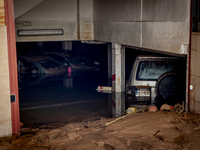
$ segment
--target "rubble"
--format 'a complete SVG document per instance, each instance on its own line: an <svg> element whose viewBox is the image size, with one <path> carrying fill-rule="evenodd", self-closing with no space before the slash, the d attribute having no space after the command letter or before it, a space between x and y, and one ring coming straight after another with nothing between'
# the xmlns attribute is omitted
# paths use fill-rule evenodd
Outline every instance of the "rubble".
<svg viewBox="0 0 200 150"><path fill-rule="evenodd" d="M158 111L158 108L155 106L149 106L148 111L150 112L154 112Z"/></svg>
<svg viewBox="0 0 200 150"><path fill-rule="evenodd" d="M160 109L160 111L167 110L169 111L173 109L174 107L167 104L163 104Z"/></svg>
<svg viewBox="0 0 200 150"><path fill-rule="evenodd" d="M200 135L199 128L200 116L198 115L187 113L187 115L179 114L175 112L168 111L162 112L163 111L158 111L154 113L146 112L142 113L137 113L135 112L128 116L121 119L114 123L105 126L106 122L110 122L113 120L112 118L108 119L103 118L99 120L86 122L82 123L78 123L66 124L65 126L55 129L44 129L34 130L38 133L18 136L14 136L5 138L0 138L0 149L19 150L23 149L40 150L38 149L45 150L47 149L54 150L54 149L59 150L65 149L72 150L80 150L84 149L91 150L95 149L104 150L124 150L131 149L140 150L173 149L199 149L200 145L199 141Z"/></svg>

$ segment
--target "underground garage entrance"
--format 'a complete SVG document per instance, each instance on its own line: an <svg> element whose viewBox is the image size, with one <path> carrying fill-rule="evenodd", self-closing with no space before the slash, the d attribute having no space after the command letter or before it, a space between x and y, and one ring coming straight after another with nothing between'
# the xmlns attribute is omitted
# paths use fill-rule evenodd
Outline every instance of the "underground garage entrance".
<svg viewBox="0 0 200 150"><path fill-rule="evenodd" d="M98 85L108 86L112 86L108 76L112 68L108 68L110 60L109 61L108 44L87 44L77 41L72 43L73 50L62 50L62 42L42 42L38 43L34 42L23 42L17 43L18 65L19 98L20 110L20 121L24 123L25 126L37 128L56 128L70 123L94 121L103 118L114 117L125 114L125 110L130 107L141 109L155 104L159 109L161 105L166 103L172 105L179 103L181 104L185 99L186 67L186 58L147 51L145 50L129 48L125 48L125 71L126 91L123 98L121 96L121 102L119 107L114 106L115 98L112 94L100 93L96 91ZM41 71L33 61L34 60L40 62L43 58L48 59L53 58L55 62L60 62L67 70L61 75L50 75ZM45 68L51 68L54 64L47 61L44 66L44 60L39 65ZM63 62L61 58L62 54L67 54L71 57L68 60ZM86 61L91 62L90 64L86 65ZM53 68L61 68L61 66L57 66ZM39 54L39 58L35 59Z"/></svg>
<svg viewBox="0 0 200 150"><path fill-rule="evenodd" d="M107 85L111 86L112 80L117 74L112 71L108 72L112 67L116 71L124 69L122 78L125 79L122 90L130 88L130 90L124 91L131 95L130 99L126 96L121 94L120 97L124 97L123 104L127 101L127 106L135 106L135 101L140 101L137 103L157 104L152 100L166 101L161 97L156 97L155 85L150 85L156 83L157 79L161 74L157 74L156 78L151 78L146 80L152 80L151 84L145 83L145 79L143 75L153 71L154 68L164 66L166 70L171 72L175 70L167 70L174 67L169 61L162 62L150 63L146 61L140 63L141 69L144 73L137 73L136 81L142 80L146 85L145 89L133 84L129 79L131 73L133 61L132 55L128 55L128 48L126 48L126 62L125 67L119 66L112 60L106 58L112 58L112 53L117 59L117 53L121 44L133 46L147 47L162 52L166 51L182 55L188 55L187 49L182 49L182 46L189 46L189 37L188 33L189 20L189 2L183 2L184 6L180 7L180 2L169 2L171 13L176 15L161 13L157 13L158 17L154 16L154 6L163 7L164 3L151 2L145 1L131 1L123 2L123 6L122 13L118 11L118 6L121 6L122 1L116 2L117 6L112 2L108 4L104 2L94 1L70 1L59 0L58 2L43 0L39 0L31 2L15 0L13 5L15 9L11 8L10 13L14 11L15 29L17 45L17 50L19 59L18 69L21 72L18 76L21 83L28 83L29 85L20 86L19 92L20 96L21 120L22 118L22 112L32 121L31 125L35 126L45 124L56 123L52 120L48 121L42 120L35 124L36 117L30 117L28 109L32 110L32 114L36 114L34 109L48 109L53 111L53 105L58 109L66 100L59 97L62 90L65 95L60 97L68 98L68 94L74 93L74 101L80 102L78 96L82 98L86 95L99 95L100 97L111 98L105 94L97 93L96 89L98 85ZM51 65L54 65L53 70L46 59L39 62L50 69L47 70L34 68L29 70L31 67L30 62L26 62L26 66L24 66L27 58L19 57L22 54L27 51L26 46L30 50L29 54L33 52L36 48L38 53L49 51L44 55L52 55L53 46L61 50L63 49L59 42L40 42L32 44L30 41L63 41L67 40L96 40L113 42L114 49L110 48L105 53L100 61L93 60L98 64L103 65L99 72L92 72L91 70L77 76L73 74L73 67L71 72L67 67L67 74L69 78L65 79L61 76L55 78L42 76L37 74L45 72L49 73L54 70L54 72L62 70L66 70L64 67L60 67L51 61ZM153 53L133 49L134 56L141 55L156 54ZM86 79L81 77L87 77L93 84L92 80L99 83L90 87ZM111 110L117 103L107 100L106 102ZM125 105L117 107L120 113L125 112ZM38 116L42 115L46 112L47 116L51 116L50 112L46 111L41 111ZM96 94L84 94L90 89L94 90ZM22 72L27 70L33 76L28 76ZM180 16L179 13L173 13L180 9L183 15ZM84 92L80 93L74 90L79 88ZM146 9L150 3L152 5L152 9ZM70 65L66 62L64 62L65 67ZM169 74L176 77L180 74ZM52 97L56 97L56 100L52 102ZM128 11L127 6L130 7L131 13ZM40 100L46 97L45 102ZM43 108L39 108L38 104L42 105ZM81 53L86 51L86 49L82 49ZM148 26L145 22L151 22ZM116 93L114 100L118 98ZM65 105L71 108L67 102ZM101 73L102 68L106 70ZM51 88L55 86L58 90ZM90 99L88 96L85 101ZM112 86L114 89L118 86ZM53 95L57 90L57 94ZM127 100L131 100L130 104ZM72 111L70 109L63 109ZM110 52L114 50L114 53ZM67 57L66 55L61 57ZM91 58L95 58L93 55Z"/></svg>
<svg viewBox="0 0 200 150"><path fill-rule="evenodd" d="M96 89L98 85L107 85L108 81L107 76L107 44L87 44L76 41L72 43L73 50L62 50L62 42L43 42L41 48L41 42L39 43L33 42L17 43L18 65L19 100L20 110L20 121L24 123L24 126L46 128L53 128L62 126L68 123L81 122L85 122L102 118L103 117L110 117L111 113L108 104L108 96L97 92ZM60 66L55 66L56 62ZM64 72L62 68L67 68ZM61 74L56 72L61 71Z"/></svg>

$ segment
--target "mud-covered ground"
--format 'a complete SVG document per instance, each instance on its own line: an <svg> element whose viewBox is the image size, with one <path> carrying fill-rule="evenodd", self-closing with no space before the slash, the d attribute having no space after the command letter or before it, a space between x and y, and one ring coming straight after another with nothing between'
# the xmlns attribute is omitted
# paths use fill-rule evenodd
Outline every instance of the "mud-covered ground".
<svg viewBox="0 0 200 150"><path fill-rule="evenodd" d="M102 118L101 120L78 123L68 124L62 127L54 129L28 129L22 128L22 136L15 136L7 138L0 138L0 150L31 150L35 149L40 150L115 150L162 150L196 150L200 149L200 116L188 113L178 114L170 112L145 112L143 113L133 113L133 114L115 122L107 126L105 124L114 120L113 118L109 119Z"/></svg>

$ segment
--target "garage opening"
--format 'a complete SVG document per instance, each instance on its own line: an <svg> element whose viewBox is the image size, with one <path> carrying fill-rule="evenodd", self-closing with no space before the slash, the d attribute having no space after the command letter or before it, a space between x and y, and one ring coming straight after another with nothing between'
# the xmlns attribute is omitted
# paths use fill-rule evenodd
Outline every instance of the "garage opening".
<svg viewBox="0 0 200 150"><path fill-rule="evenodd" d="M107 44L87 44L80 41L71 41L71 50L63 49L63 42L17 42L18 71L19 93L20 117L20 121L26 126L40 128L56 128L60 126L65 125L68 123L81 122L86 122L112 116L109 106L107 94L98 93L96 89L98 85L108 85L108 75Z"/></svg>
<svg viewBox="0 0 200 150"><path fill-rule="evenodd" d="M147 106L152 105L156 105L159 110L163 104L167 104L172 106L176 105L184 105L186 97L186 72L187 56L180 56L169 54L157 53L145 50L138 49L126 48L126 69L125 67L126 75L126 103L127 107L134 107L138 109Z"/></svg>
<svg viewBox="0 0 200 150"><path fill-rule="evenodd" d="M106 94L98 93L96 90L98 85L111 85L108 73L108 63L110 62L108 54L108 44L89 44L79 41L72 41L71 44L72 49L63 49L63 42L17 42L18 68L19 95L20 113L21 122L22 122L27 126L45 128L56 128L67 123L90 121L103 118L104 117L110 117L114 116L113 111L118 111L113 108L112 100L113 98L111 94ZM125 108L134 107L138 109L152 105L156 105L158 109L165 103L173 106L176 104L181 104L185 103L186 95L186 56L181 56L170 54L158 53L148 50L125 47L125 78L126 84L125 101L120 105L126 105ZM57 72L51 68L55 68L62 73ZM124 114L124 110L120 109L121 113ZM60 66L56 66L55 64L60 64Z"/></svg>

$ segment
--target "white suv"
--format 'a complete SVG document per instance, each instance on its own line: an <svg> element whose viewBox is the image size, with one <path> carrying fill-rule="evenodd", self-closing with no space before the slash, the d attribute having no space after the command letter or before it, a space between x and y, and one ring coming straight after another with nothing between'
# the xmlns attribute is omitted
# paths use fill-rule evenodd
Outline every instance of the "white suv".
<svg viewBox="0 0 200 150"><path fill-rule="evenodd" d="M138 56L134 62L131 72L130 76L126 84L126 99L129 105L143 104L148 105L152 104L156 104L158 99L162 101L165 101L173 98L173 103L178 103L178 99L174 101L174 98L180 97L180 95L184 97L185 93L185 80L184 82L186 71L185 73L186 68L185 70L186 63L185 65L185 60L179 58L173 57L168 57L148 56Z"/></svg>

